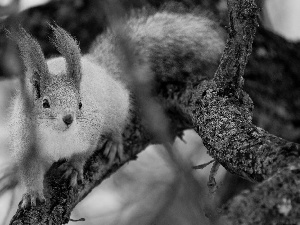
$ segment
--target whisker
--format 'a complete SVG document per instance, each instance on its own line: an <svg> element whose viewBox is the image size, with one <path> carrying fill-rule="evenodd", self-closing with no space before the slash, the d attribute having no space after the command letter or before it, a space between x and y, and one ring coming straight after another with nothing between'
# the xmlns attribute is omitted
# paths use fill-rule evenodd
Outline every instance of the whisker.
<svg viewBox="0 0 300 225"><path fill-rule="evenodd" d="M81 117L77 117L78 120L90 120L87 118Z"/></svg>
<svg viewBox="0 0 300 225"><path fill-rule="evenodd" d="M49 120L47 119L53 120L58 118L56 117L38 117L38 119Z"/></svg>

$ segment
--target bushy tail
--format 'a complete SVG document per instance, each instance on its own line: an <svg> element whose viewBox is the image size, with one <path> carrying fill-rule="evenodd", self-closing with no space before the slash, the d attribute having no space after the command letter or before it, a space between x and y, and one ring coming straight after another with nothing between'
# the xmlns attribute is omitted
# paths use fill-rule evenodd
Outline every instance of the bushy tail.
<svg viewBox="0 0 300 225"><path fill-rule="evenodd" d="M131 49L135 57L139 59L138 64L147 63L156 76L166 76L187 78L191 74L206 76L212 74L216 69L222 52L224 48L224 32L216 22L210 19L206 15L191 13L177 13L165 11L161 11L150 15L143 13L138 13L137 15L129 17L126 23L121 25L121 27L132 43ZM118 39L113 31L108 31L103 35L101 35L92 47L91 55L101 64L105 66L113 75L119 78L125 75L120 67L121 63L126 60L124 55L120 54L118 46L122 44Z"/></svg>

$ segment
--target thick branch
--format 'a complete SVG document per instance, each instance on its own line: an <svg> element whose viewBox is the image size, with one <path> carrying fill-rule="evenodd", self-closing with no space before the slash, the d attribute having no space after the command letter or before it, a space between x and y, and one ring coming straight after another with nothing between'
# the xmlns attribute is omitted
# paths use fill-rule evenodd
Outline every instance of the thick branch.
<svg viewBox="0 0 300 225"><path fill-rule="evenodd" d="M258 182L264 180L275 173L277 169L286 166L291 161L295 160L295 156L299 155L299 145L277 137L268 133L262 129L257 127L251 123L251 102L248 96L244 92L241 100L227 98L219 95L215 84L210 82L205 85L208 88L204 91L200 89L192 94L193 101L188 109L192 116L194 123L198 124L196 128L210 154L227 169L231 172L250 180ZM287 158L283 162L282 157L283 157ZM201 94L203 97L201 100Z"/></svg>
<svg viewBox="0 0 300 225"><path fill-rule="evenodd" d="M299 160L300 152L299 144L292 143L270 134L252 124L252 113L253 105L249 96L240 89L242 85L241 81L250 51L255 31L256 21L256 8L253 1L229 1L230 33L221 64L213 80L199 85L198 90L185 94L191 97L191 101L182 103L191 114L197 130L210 154L229 171L247 179L257 182L265 181L255 188L255 192L241 196L228 206L227 217L232 224L252 224L258 221L262 224L274 222L274 224L293 224L299 217L299 205L298 201L300 194L298 186L300 179L298 175L300 168ZM277 188L276 193L272 193L273 188ZM284 188L283 183L291 188ZM269 218L270 213L276 217Z"/></svg>
<svg viewBox="0 0 300 225"><path fill-rule="evenodd" d="M221 92L227 96L236 95L238 96L238 92L243 85L242 78L248 58L252 50L252 43L255 35L256 27L258 26L257 17L257 8L253 1L239 1L229 0L228 2L229 12L228 10L229 18L229 37L218 69L215 75L214 80Z"/></svg>

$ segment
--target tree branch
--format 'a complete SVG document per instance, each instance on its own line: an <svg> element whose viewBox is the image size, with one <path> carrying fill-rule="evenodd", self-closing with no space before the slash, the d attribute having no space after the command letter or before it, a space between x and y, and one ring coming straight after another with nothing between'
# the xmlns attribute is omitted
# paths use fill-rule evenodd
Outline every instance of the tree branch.
<svg viewBox="0 0 300 225"><path fill-rule="evenodd" d="M236 93L238 98L238 93L242 87L243 83L243 77L245 68L252 50L252 45L255 34L256 28L258 26L257 17L257 8L253 1L234 1L228 0L229 33L229 37L218 69L214 77L214 81L219 89L219 91L230 97L230 95L236 95Z"/></svg>
<svg viewBox="0 0 300 225"><path fill-rule="evenodd" d="M299 144L292 143L268 133L262 129L252 124L252 112L253 106L252 101L246 93L241 90L244 71L248 58L257 24L257 11L254 1L229 0L229 9L230 33L222 60L213 80L205 82L199 85L197 90L191 93L188 91L184 94L191 97L190 101L181 103L191 115L197 131L202 138L208 152L212 156L229 171L249 180L256 182L266 181L256 187L255 191L235 200L232 204L228 206L227 217L232 224L251 224L255 221L265 224L261 221L273 221L277 224L292 224L299 215L299 189L296 184L300 182L299 170L300 166L299 162L300 150ZM287 211L282 210L285 206L282 201L289 203ZM271 194L272 186L280 188ZM269 213L278 215L268 220ZM261 200L260 208L256 202ZM290 188L283 188L282 183ZM266 204L271 202L274 204Z"/></svg>

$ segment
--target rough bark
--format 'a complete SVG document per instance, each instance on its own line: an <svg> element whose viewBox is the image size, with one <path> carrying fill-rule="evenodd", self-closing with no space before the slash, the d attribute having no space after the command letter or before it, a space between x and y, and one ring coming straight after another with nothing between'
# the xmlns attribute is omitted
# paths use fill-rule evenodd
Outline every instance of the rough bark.
<svg viewBox="0 0 300 225"><path fill-rule="evenodd" d="M230 24L228 41L219 67L212 81L207 82L198 88L198 92L192 92L191 112L194 124L198 125L197 130L210 154L229 171L247 179L262 183L257 186L253 192L239 196L232 201L227 208L226 215L230 224L296 224L300 217L299 208L299 199L300 195L299 186L299 164L300 148L298 144L290 142L275 136L252 124L252 102L248 95L242 91L243 82L242 78L251 48L257 22L257 10L253 1L229 1L228 11ZM275 193L271 187L278 187ZM290 188L281 188L286 185Z"/></svg>

